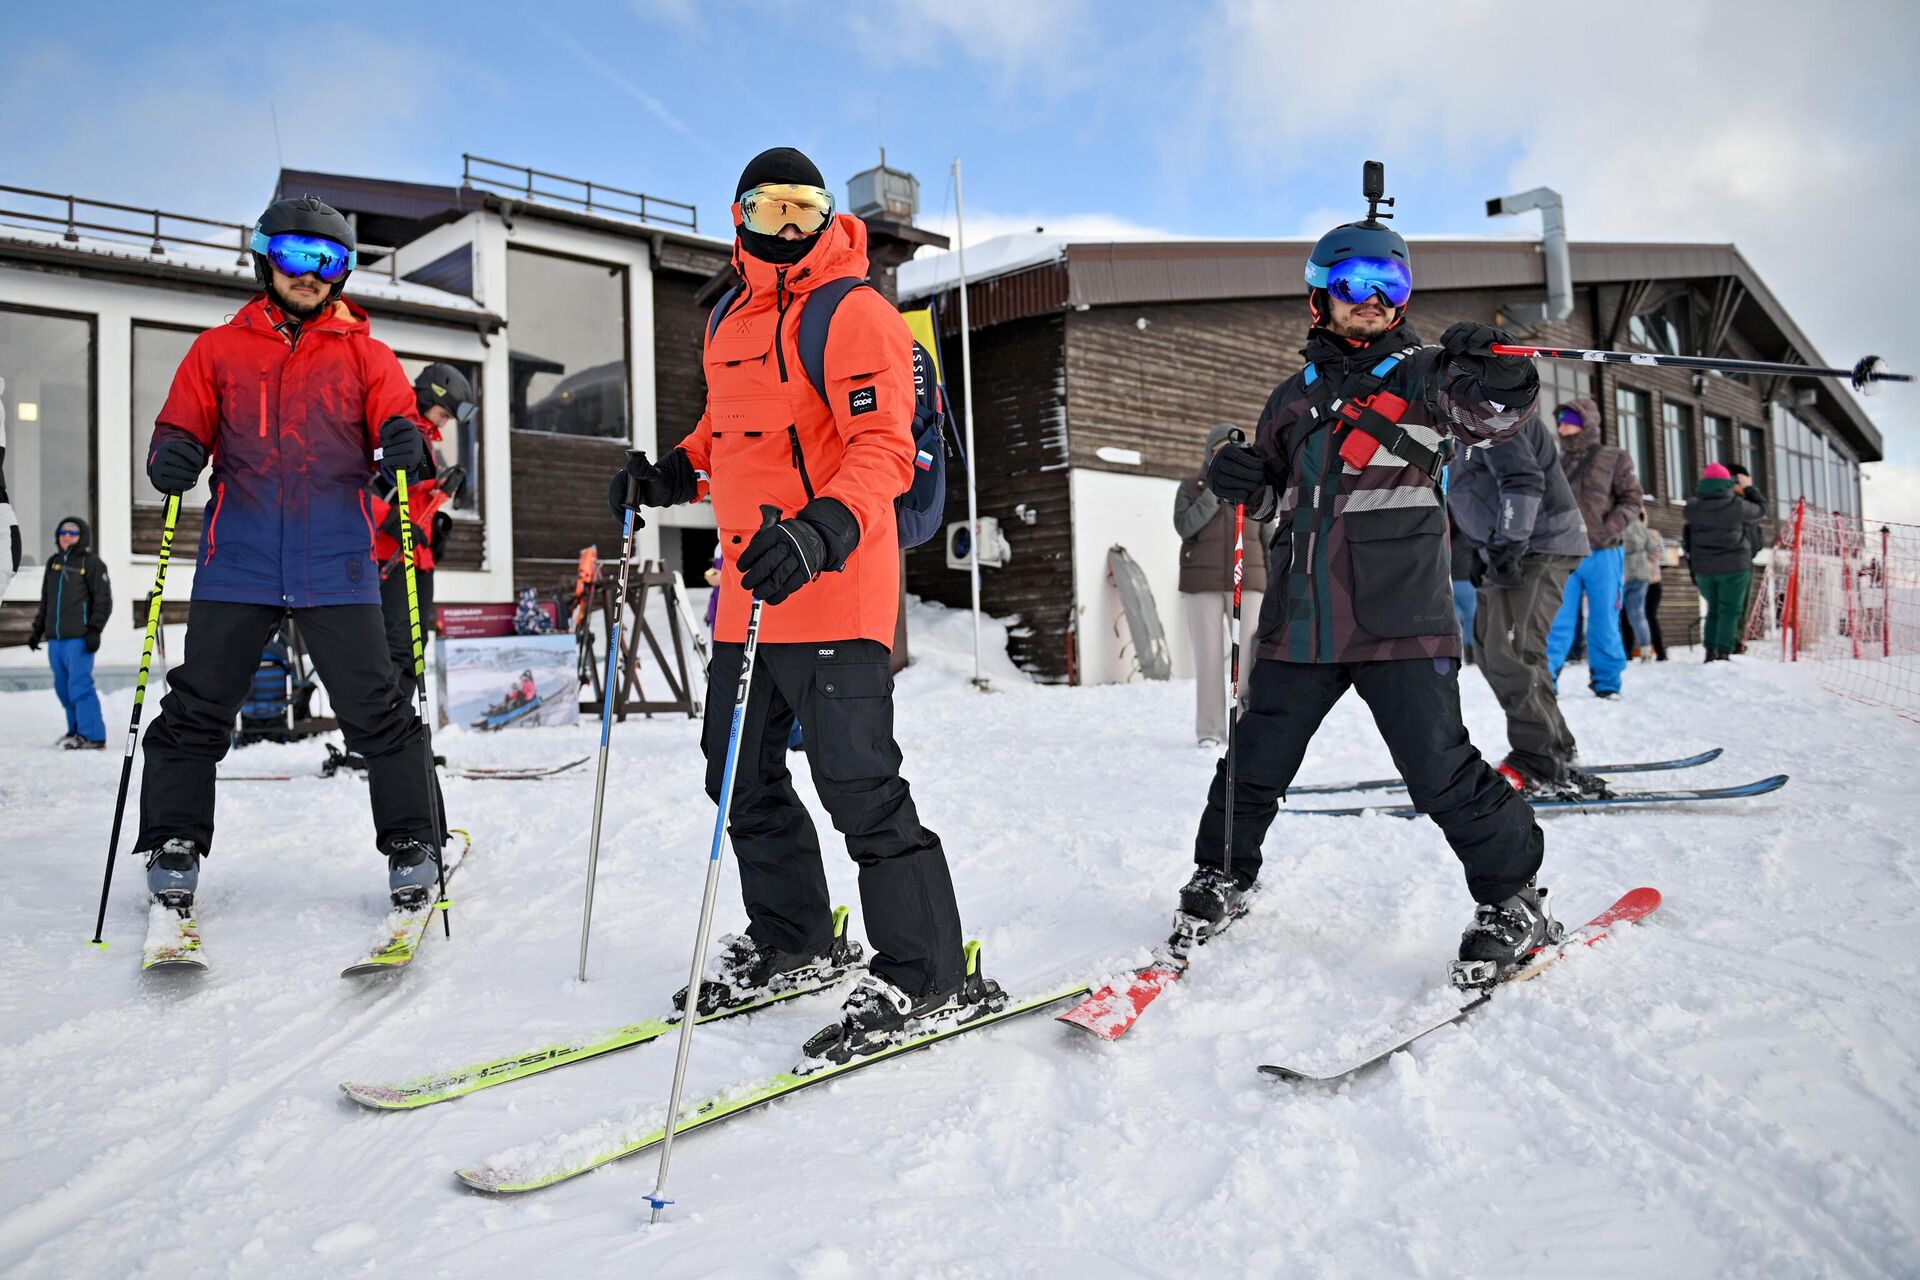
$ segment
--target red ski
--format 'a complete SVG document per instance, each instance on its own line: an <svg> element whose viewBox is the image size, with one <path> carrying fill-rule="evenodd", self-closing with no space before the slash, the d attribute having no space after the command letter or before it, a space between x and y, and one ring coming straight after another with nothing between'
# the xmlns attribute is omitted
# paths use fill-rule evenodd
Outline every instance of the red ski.
<svg viewBox="0 0 1920 1280"><path fill-rule="evenodd" d="M1075 1026L1108 1041L1116 1040L1130 1028L1148 1005L1185 972L1188 961L1167 951L1156 954L1156 962L1135 971L1127 980L1105 986L1057 1017L1058 1021Z"/></svg>
<svg viewBox="0 0 1920 1280"><path fill-rule="evenodd" d="M1333 1070L1312 1072L1281 1065L1260 1065L1259 1072L1288 1081L1322 1083L1337 1082L1380 1063L1441 1028L1455 1024L1490 1001L1497 987L1535 977L1579 947L1592 945L1607 937L1615 925L1642 920L1660 906L1662 899L1659 891L1648 886L1630 890L1611 906L1577 930L1570 931L1559 943L1538 948L1530 955L1528 963L1518 966L1495 983L1452 1011L1434 1019L1382 1049L1353 1060Z"/></svg>

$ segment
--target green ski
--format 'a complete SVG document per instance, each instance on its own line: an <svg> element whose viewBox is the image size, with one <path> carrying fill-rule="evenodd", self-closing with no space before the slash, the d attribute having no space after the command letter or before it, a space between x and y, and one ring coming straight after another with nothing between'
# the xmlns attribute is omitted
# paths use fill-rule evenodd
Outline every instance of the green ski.
<svg viewBox="0 0 1920 1280"><path fill-rule="evenodd" d="M437 913L452 904L443 898L414 909L394 908L386 918L380 938L361 959L342 970L341 977L376 975L394 972L410 963ZM451 834L460 837L462 845L458 856L446 866L444 878L449 884L471 850L472 840L468 831L451 828Z"/></svg>
<svg viewBox="0 0 1920 1280"><path fill-rule="evenodd" d="M1088 992L1087 984L1079 983L1018 1002L973 1020L930 1032L842 1064L827 1064L803 1073L798 1067L755 1084L721 1093L693 1107L674 1129L677 1136L724 1121L817 1084L839 1079L858 1070L1006 1020L1040 1011ZM470 1188L500 1194L527 1192L551 1186L617 1160L651 1149L666 1138L663 1125L624 1140L617 1140L596 1150L581 1151L578 1142L549 1143L550 1152L499 1164L480 1165L457 1171L457 1177Z"/></svg>
<svg viewBox="0 0 1920 1280"><path fill-rule="evenodd" d="M392 1083L343 1082L340 1087L351 1100L376 1110L402 1110L423 1107L655 1040L678 1027L678 1011L673 1015L625 1025L591 1037L564 1042L470 1066ZM831 989L857 970L861 957L860 946L845 939L848 908L841 906L834 911L834 966L819 973L817 981L771 992L750 1003L718 1009L697 1018L696 1026L747 1014L800 996Z"/></svg>

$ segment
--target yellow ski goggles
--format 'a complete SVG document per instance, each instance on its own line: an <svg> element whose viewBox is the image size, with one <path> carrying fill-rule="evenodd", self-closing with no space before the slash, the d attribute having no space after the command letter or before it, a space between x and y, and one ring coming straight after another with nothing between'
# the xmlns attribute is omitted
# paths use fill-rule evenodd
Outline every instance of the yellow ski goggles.
<svg viewBox="0 0 1920 1280"><path fill-rule="evenodd" d="M748 229L764 235L777 235L786 225L793 225L803 235L817 234L834 215L834 202L832 193L808 184L762 184L742 194L737 203L740 223Z"/></svg>

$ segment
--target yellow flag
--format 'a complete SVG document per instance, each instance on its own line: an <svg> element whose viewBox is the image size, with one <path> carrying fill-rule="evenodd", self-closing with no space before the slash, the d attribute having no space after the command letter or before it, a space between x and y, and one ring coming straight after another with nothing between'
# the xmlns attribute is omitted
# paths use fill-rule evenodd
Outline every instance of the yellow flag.
<svg viewBox="0 0 1920 1280"><path fill-rule="evenodd" d="M940 366L939 346L934 328L933 314L930 308L902 312L913 336L932 356L936 380L944 381Z"/></svg>

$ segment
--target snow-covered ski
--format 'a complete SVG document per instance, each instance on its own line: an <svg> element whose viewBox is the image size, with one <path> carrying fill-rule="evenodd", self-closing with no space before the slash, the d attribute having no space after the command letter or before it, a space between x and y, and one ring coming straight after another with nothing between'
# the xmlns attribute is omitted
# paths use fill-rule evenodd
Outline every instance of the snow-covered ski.
<svg viewBox="0 0 1920 1280"><path fill-rule="evenodd" d="M154 901L150 906L147 932L142 953L142 970L204 970L209 968L201 943L198 924L190 910L179 910Z"/></svg>
<svg viewBox="0 0 1920 1280"><path fill-rule="evenodd" d="M1603 776L1618 774L1681 770L1700 766L1711 762L1723 755L1723 748L1714 748L1694 755L1664 760L1603 764L1581 767L1586 772ZM1288 796L1332 794L1379 790L1405 790L1404 779L1395 777L1344 783L1332 783L1291 786L1287 789Z"/></svg>
<svg viewBox="0 0 1920 1280"><path fill-rule="evenodd" d="M1382 1062L1433 1032L1457 1023L1492 1000L1495 991L1506 984L1533 979L1578 947L1590 946L1609 936L1615 925L1642 920L1662 904L1659 890L1642 886L1630 891L1581 928L1569 932L1559 943L1537 949L1526 964L1517 967L1497 981L1494 986L1471 997L1446 1014L1430 1020L1409 1033L1401 1035L1386 1047L1364 1054L1330 1070L1310 1071L1278 1064L1261 1065L1258 1069L1263 1074L1294 1082L1326 1083L1339 1081Z"/></svg>
<svg viewBox="0 0 1920 1280"><path fill-rule="evenodd" d="M375 1110L413 1109L461 1097L474 1092L653 1041L678 1028L679 1010L667 1016L630 1024L594 1035L451 1070L391 1083L344 1082L339 1086L352 1101ZM804 995L830 990L859 970L857 949L846 964L820 973L816 980L765 993L757 999L698 1016L696 1026L740 1016ZM846 907L836 908L836 934L844 928Z"/></svg>
<svg viewBox="0 0 1920 1280"><path fill-rule="evenodd" d="M1250 889L1241 910L1215 927L1176 911L1174 932L1164 944L1154 950L1152 961L1121 979L1093 992L1085 999L1055 1019L1109 1041L1122 1037L1134 1024L1146 1007L1183 975L1191 962L1192 950L1221 935L1248 912L1255 890Z"/></svg>
<svg viewBox="0 0 1920 1280"><path fill-rule="evenodd" d="M676 1137L716 1124L813 1086L1010 1019L1040 1011L1087 991L1082 983L1007 1004L1002 1010L922 1035L843 1064L824 1064L805 1071L809 1063L759 1082L715 1095L685 1112L674 1129ZM495 1162L458 1170L456 1176L469 1187L496 1194L527 1192L551 1186L622 1158L648 1150L665 1139L664 1124L626 1138L600 1139L597 1128L508 1153Z"/></svg>
<svg viewBox="0 0 1920 1280"><path fill-rule="evenodd" d="M1615 791L1611 796L1585 799L1539 798L1528 801L1536 811L1586 810L1748 798L1776 792L1788 782L1789 775L1779 774L1744 784L1711 788L1631 791ZM1283 814L1351 817L1373 815L1410 819L1422 816L1419 809L1410 804L1358 806L1337 808L1282 808Z"/></svg>
<svg viewBox="0 0 1920 1280"><path fill-rule="evenodd" d="M541 780L571 771L587 763L592 757L581 757L553 765L510 766L469 765L449 766L441 770L444 777L467 780ZM219 782L265 782L331 778L343 774L364 776L364 770L352 765L342 766L330 758L320 769L310 772L270 774L223 774L218 777Z"/></svg>
<svg viewBox="0 0 1920 1280"><path fill-rule="evenodd" d="M349 977L391 973L405 967L411 962L437 913L451 904L447 899L439 898L417 908L393 908L385 918L379 938L361 959L342 970L341 977ZM449 885L471 849L473 840L467 831L455 828L450 832L462 841L460 852L445 866L444 879Z"/></svg>

